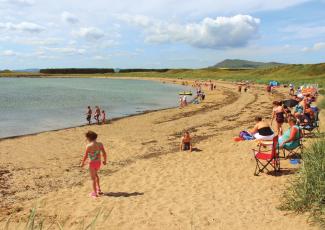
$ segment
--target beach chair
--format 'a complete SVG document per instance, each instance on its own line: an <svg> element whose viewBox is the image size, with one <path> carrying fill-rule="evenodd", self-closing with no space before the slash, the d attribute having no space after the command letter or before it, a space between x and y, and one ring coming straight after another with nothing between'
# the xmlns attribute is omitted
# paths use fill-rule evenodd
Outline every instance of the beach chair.
<svg viewBox="0 0 325 230"><path fill-rule="evenodd" d="M315 112L315 116L314 120L310 121L309 123L300 125L300 127L303 131L304 136L308 137L312 137L315 136L320 133L320 131L319 112Z"/></svg>
<svg viewBox="0 0 325 230"><path fill-rule="evenodd" d="M257 176L262 172L266 171L268 172L272 171L268 168L272 168L276 176L280 169L279 146L278 145L278 136L274 136L273 141L264 142L260 142L258 146L258 150L254 149L253 150L254 157L256 161L256 165L254 175Z"/></svg>
<svg viewBox="0 0 325 230"><path fill-rule="evenodd" d="M282 148L283 156L284 159L290 158L294 156L298 156L302 154L304 149L303 140L304 134L301 128L299 128L299 138L293 141L299 141L299 145L295 148L294 149L290 149L285 147Z"/></svg>

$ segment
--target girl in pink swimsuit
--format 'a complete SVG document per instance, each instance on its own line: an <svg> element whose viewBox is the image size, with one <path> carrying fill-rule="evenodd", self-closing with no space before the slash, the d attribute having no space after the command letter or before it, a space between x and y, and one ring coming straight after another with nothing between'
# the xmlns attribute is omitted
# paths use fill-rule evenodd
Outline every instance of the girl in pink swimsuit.
<svg viewBox="0 0 325 230"><path fill-rule="evenodd" d="M84 156L81 163L81 168L82 166L83 168L88 157L89 161L89 170L92 182L92 186L93 190L90 194L91 197L98 197L98 195L102 194L100 186L100 182L98 174L98 172L101 166L101 152L102 154L104 159L103 160L103 165L106 165L107 156L106 152L102 143L96 141L98 136L95 132L89 131L86 134L87 141L90 143L86 146L85 156L84 154Z"/></svg>

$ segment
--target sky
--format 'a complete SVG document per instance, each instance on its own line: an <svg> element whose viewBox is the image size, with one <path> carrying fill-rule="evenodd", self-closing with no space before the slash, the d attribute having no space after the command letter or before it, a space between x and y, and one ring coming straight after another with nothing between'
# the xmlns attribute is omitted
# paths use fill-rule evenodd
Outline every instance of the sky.
<svg viewBox="0 0 325 230"><path fill-rule="evenodd" d="M198 68L211 66L224 59L244 59L258 61L273 61L287 63L316 63L325 62L325 0L226 0L118 0L51 0L0 0L0 69L53 68L64 68L68 67L85 68L91 67L104 68Z"/></svg>

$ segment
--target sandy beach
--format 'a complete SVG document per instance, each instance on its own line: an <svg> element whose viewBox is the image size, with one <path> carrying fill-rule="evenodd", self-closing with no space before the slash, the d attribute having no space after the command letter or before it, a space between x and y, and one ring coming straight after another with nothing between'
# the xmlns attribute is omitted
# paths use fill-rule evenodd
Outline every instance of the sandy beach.
<svg viewBox="0 0 325 230"><path fill-rule="evenodd" d="M272 108L271 103L274 98L282 98L284 94L269 95L265 92L264 87L255 85L246 93L239 94L235 85L218 81L216 91L205 90L207 97L205 102L198 105L191 105L183 109L169 109L121 119L106 125L99 126L95 125L49 132L0 141L0 200L0 218L3 225L12 214L12 222L27 219L31 208L37 207L37 215L45 220L46 225L58 222L66 229L78 229L89 224L99 212L96 229L120 229L124 230L137 229L166 229L171 230L186 229L287 229L304 230L317 228L308 223L305 216L298 216L281 211L277 208L280 204L282 195L295 170L286 160L281 161L283 173L277 177L265 174L257 177L253 175L255 164L251 150L257 144L251 141L234 142L233 137L238 136L240 131L252 126L254 115L260 115L270 118ZM85 142L84 133L89 130L99 133L99 140L108 148L108 165L103 167L100 173L104 195L94 200L88 196L91 188L88 170L78 167L84 151ZM182 132L186 129L190 131L194 139L194 152L179 152L179 144ZM52 229L58 229L55 224Z"/></svg>

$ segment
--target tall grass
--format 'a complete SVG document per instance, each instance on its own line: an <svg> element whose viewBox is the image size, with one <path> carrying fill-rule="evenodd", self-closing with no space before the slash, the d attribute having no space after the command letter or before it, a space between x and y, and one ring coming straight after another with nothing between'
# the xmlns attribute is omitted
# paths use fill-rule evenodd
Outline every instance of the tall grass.
<svg viewBox="0 0 325 230"><path fill-rule="evenodd" d="M6 222L4 228L2 229L7 230L15 229L18 230L22 229L25 230L36 230L51 229L55 228L55 225L59 230L70 229L64 227L64 224L57 220L55 220L47 224L47 227L45 224L45 219L37 216L37 212L36 208L31 208L29 216L25 223L26 224L21 223L15 224L15 227L11 227L11 222L12 216L10 216ZM108 218L113 210L113 208L107 212L103 212L105 211L102 207L97 213L95 216L88 225L85 225L85 219L83 219L81 225L78 227L74 227L74 229L87 230L95 230L97 225L101 223L97 222L105 223ZM99 222L99 218L101 218L100 220Z"/></svg>
<svg viewBox="0 0 325 230"><path fill-rule="evenodd" d="M284 202L280 209L286 210L293 211L297 213L309 213L310 219L311 221L319 223L323 227L325 227L325 139L323 139L315 142L302 154L303 164L299 171L299 172L295 179L290 185L284 194Z"/></svg>

